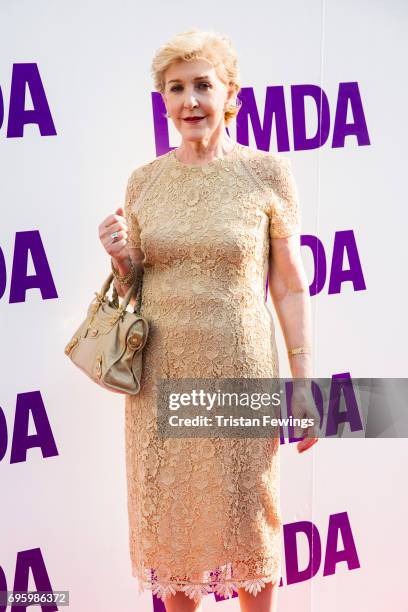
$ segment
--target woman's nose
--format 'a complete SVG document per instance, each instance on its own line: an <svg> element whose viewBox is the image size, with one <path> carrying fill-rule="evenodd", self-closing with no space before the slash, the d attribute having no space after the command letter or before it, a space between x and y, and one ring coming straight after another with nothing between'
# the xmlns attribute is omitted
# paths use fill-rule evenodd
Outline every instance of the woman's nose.
<svg viewBox="0 0 408 612"><path fill-rule="evenodd" d="M184 100L184 106L187 108L192 108L198 105L198 101L197 100L193 94L186 93Z"/></svg>

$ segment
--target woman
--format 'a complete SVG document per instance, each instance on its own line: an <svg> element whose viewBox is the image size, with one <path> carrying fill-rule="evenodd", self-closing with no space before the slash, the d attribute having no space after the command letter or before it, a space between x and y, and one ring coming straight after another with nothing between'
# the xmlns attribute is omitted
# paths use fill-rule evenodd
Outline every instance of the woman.
<svg viewBox="0 0 408 612"><path fill-rule="evenodd" d="M102 221L99 230L101 242L110 256L118 295L123 296L138 274L144 274L141 313L150 321L150 333L143 355L142 389L138 396L127 396L125 421L130 550L134 577L138 577L140 589L148 588L165 601L166 610L198 610L203 595L214 591L227 597L237 590L242 611L276 611L277 590L281 574L279 484L279 438L158 439L156 425L156 383L159 378L275 378L279 373L273 322L265 303L264 289L269 265L269 287L289 351L292 377L311 377L309 291L300 253L300 215L296 189L287 159L276 154L258 151L231 141L224 128L240 109L235 100L240 88L236 54L227 37L195 29L176 36L157 51L152 66L155 84L182 139L181 146L136 169L129 178L124 208ZM307 449L318 439L306 438L298 443L299 452ZM301 405L302 390L296 392Z"/></svg>

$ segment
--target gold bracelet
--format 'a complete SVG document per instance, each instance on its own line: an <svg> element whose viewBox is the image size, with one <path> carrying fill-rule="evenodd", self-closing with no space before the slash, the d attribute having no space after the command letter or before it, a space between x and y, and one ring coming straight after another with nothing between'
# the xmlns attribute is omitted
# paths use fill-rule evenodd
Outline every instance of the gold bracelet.
<svg viewBox="0 0 408 612"><path fill-rule="evenodd" d="M310 349L309 351L308 347L301 346L299 347L292 348L288 350L288 355L291 356L299 354L310 354Z"/></svg>
<svg viewBox="0 0 408 612"><path fill-rule="evenodd" d="M136 269L132 261L129 257L130 265L130 270L124 275L120 275L118 271L114 267L112 257L111 259L111 266L114 278L122 285L130 285L135 280L136 276Z"/></svg>

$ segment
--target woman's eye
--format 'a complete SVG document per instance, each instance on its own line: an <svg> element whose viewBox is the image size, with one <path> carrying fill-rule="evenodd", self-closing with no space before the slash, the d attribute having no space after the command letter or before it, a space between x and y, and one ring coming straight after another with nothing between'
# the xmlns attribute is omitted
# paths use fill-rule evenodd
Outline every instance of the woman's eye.
<svg viewBox="0 0 408 612"><path fill-rule="evenodd" d="M199 83L198 87L201 88L203 85L205 90L206 89L207 89L211 87L212 86L208 83L204 82L200 83ZM170 91L179 91L183 88L182 87L181 85L172 86Z"/></svg>

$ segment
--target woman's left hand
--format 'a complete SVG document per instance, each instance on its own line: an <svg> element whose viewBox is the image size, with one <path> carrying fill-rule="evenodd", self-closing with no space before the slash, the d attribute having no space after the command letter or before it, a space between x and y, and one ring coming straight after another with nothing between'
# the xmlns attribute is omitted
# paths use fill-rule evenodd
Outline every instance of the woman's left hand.
<svg viewBox="0 0 408 612"><path fill-rule="evenodd" d="M294 380L294 387L292 396L291 411L294 418L301 419L313 419L315 424L306 428L294 427L295 437L305 437L297 443L297 449L299 453L304 452L318 442L319 438L317 435L319 428L320 417L314 403L310 388L310 384L306 381L305 383Z"/></svg>

